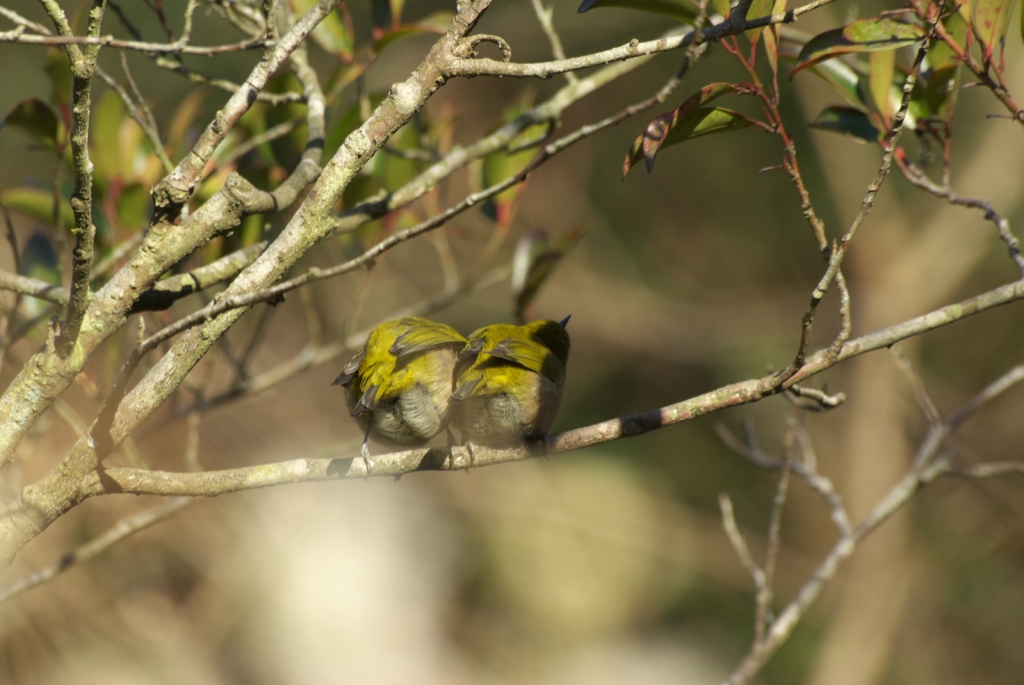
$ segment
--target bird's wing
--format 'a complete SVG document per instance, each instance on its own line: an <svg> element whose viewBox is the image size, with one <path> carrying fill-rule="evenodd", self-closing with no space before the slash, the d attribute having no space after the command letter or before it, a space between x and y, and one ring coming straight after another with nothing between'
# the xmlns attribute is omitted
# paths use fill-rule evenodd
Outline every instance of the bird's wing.
<svg viewBox="0 0 1024 685"><path fill-rule="evenodd" d="M472 396L483 379L482 376L478 375L463 382L453 391L451 399L455 401L462 401L467 399Z"/></svg>
<svg viewBox="0 0 1024 685"><path fill-rule="evenodd" d="M366 354L366 348L364 344L346 365L343 370L331 385L337 385L346 386L350 384Z"/></svg>
<svg viewBox="0 0 1024 685"><path fill-rule="evenodd" d="M512 339L505 339L486 353L490 355L516 364L534 372L547 375L549 363L548 358L553 355L544 346L534 343L528 343Z"/></svg>
<svg viewBox="0 0 1024 685"><path fill-rule="evenodd" d="M351 416L355 417L372 410L377 406L377 400L378 386L372 386L365 391L357 404L352 409Z"/></svg>
<svg viewBox="0 0 1024 685"><path fill-rule="evenodd" d="M413 327L401 334L390 347L390 353L399 359L409 355L425 351L443 345L465 345L466 339L453 329L440 323L435 325L421 325Z"/></svg>

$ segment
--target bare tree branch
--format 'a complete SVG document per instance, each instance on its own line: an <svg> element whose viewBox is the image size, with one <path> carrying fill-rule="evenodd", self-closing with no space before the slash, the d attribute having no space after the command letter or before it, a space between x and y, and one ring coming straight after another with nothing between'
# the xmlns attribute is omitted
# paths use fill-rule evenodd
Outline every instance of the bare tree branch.
<svg viewBox="0 0 1024 685"><path fill-rule="evenodd" d="M61 357L69 356L77 341L80 329L92 297L90 286L94 256L95 230L92 220L92 203L93 167L89 153L89 132L91 117L91 90L99 49L99 45L87 45L81 50L77 45L65 44L72 77L72 120L70 136L72 162L75 172L75 189L70 202L75 219L72 231L76 239L72 254L72 277L65 318L55 348ZM63 11L54 0L43 0L43 5L62 38L74 38ZM87 31L90 38L98 36L105 10L105 0L92 0Z"/></svg>
<svg viewBox="0 0 1024 685"><path fill-rule="evenodd" d="M67 552L55 563L31 574L0 591L0 604L42 584L48 583L75 565L95 557L110 547L135 533L167 520L196 501L187 497L179 497L171 499L156 506L133 515L122 520L97 537Z"/></svg>
<svg viewBox="0 0 1024 685"><path fill-rule="evenodd" d="M184 40L169 44L118 39L111 35L91 35L85 36L63 35L44 35L25 34L23 25L14 30L0 33L0 43L15 43L48 46L68 46L107 47L118 49L138 51L153 54L193 55L208 56L230 52L234 52L265 48L271 43L264 39L250 39L236 43L210 46L191 46Z"/></svg>
<svg viewBox="0 0 1024 685"><path fill-rule="evenodd" d="M531 0L532 6L540 24L551 45L552 53L556 60L566 60L566 55L561 40L553 24L553 17L554 7L544 7L541 0ZM579 78L575 73L570 71L565 73L566 80L571 84L578 82Z"/></svg>
<svg viewBox="0 0 1024 685"><path fill-rule="evenodd" d="M735 520L732 502L727 493L719 493L719 501L723 522L723 527L741 563L755 582L756 591L760 593L765 582L764 573L755 563L747 545L739 530Z"/></svg>
<svg viewBox="0 0 1024 685"><path fill-rule="evenodd" d="M931 179L919 168L907 159L904 151L900 150L896 160L906 179L916 186L954 205L977 209L983 212L985 219L993 223L996 227L1001 240L1006 244L1009 255L1017 266L1024 279L1024 254L1022 254L1020 242L1012 231L1008 220L996 211L990 203L984 199L960 196L949 187L948 181L940 185Z"/></svg>
<svg viewBox="0 0 1024 685"><path fill-rule="evenodd" d="M31 296L61 305L67 305L69 298L69 293L67 289L41 280L0 270L0 291L9 291Z"/></svg>
<svg viewBox="0 0 1024 685"><path fill-rule="evenodd" d="M752 29L775 24L791 23L803 14L830 3L835 0L821 0L778 14L747 20L745 16L752 3L747 0L741 0L727 19L718 24L700 30L699 39L694 31L684 35L641 42L635 39L628 44L583 56L541 63L516 63L508 61L503 62L486 58L463 58L455 60L448 68L447 75L452 77L497 76L527 78L547 78L553 75L677 49L695 43L713 42Z"/></svg>
<svg viewBox="0 0 1024 685"><path fill-rule="evenodd" d="M862 201L861 206L853 221L832 252L825 272L812 293L810 302L803 318L801 340L792 369L802 363L809 345L810 334L816 310L825 294L839 273L841 264L857 231L873 208L876 196L887 177L905 124L910 105L912 93L935 30L934 25L938 20L937 14L918 50L903 87L901 104L894 116L892 130L885 147L881 164ZM850 334L849 317L849 296L847 291L843 301L845 312L842 329L829 348L830 353L837 355Z"/></svg>
<svg viewBox="0 0 1024 685"><path fill-rule="evenodd" d="M57 395L67 388L93 350L120 327L139 294L148 290L169 268L213 237L233 229L248 214L276 210L297 198L302 180L307 183L316 177L323 140L322 134L318 140L311 136L301 163L288 180L274 193L261 192L235 173L228 177L223 188L179 224L174 223L174 217L181 206L159 200L163 195L185 202L191 191L191 185L178 194L167 190L168 176L154 191L158 210L155 222L145 234L142 244L129 261L93 297L82 326L84 333L78 341L79 353L64 357L45 347L14 379L0 398L0 468L9 463L19 440ZM246 88L230 99L176 170L179 181L199 182L203 167L197 155L209 153L254 101L245 94L255 96L285 58L295 51L319 18L334 6L327 0L322 0L270 50L249 76ZM324 103L321 95L317 102L307 103L308 130L312 133L317 130L315 121L323 121ZM69 45L66 50L79 50L79 46ZM47 369L44 374L33 369Z"/></svg>
<svg viewBox="0 0 1024 685"><path fill-rule="evenodd" d="M999 463L952 470L950 455L939 455L939 449L952 430L981 406L993 400L1015 384L1024 381L1024 365L1012 369L991 384L943 423L931 427L920 447L911 469L875 506L864 520L848 535L842 536L815 572L806 582L778 618L771 623L763 638L757 641L741 663L723 685L741 685L749 683L784 642L826 585L833 579L841 564L853 554L862 540L893 516L916 494L919 489L939 475L954 473L979 477L987 477L1012 473L1024 473L1024 463Z"/></svg>

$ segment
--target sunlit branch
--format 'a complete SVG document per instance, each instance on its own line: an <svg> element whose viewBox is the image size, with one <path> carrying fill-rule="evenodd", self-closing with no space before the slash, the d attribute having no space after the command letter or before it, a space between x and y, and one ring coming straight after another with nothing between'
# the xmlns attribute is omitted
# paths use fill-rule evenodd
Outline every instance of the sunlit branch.
<svg viewBox="0 0 1024 685"><path fill-rule="evenodd" d="M886 144L881 163L875 177L869 185L860 207L849 228L833 249L825 272L812 292L810 302L802 320L800 345L791 371L798 368L797 362L802 364L808 347L811 329L817 308L825 294L840 272L840 266L856 233L873 208L876 196L887 177L905 125L913 91L923 61L927 53L934 31L934 21L930 26L918 50L903 87L901 104L894 116L892 131ZM844 300L846 312L842 329L829 348L830 354L838 354L850 334L849 317L849 297L847 292Z"/></svg>
<svg viewBox="0 0 1024 685"><path fill-rule="evenodd" d="M499 448L477 445L471 458L467 447L417 449L371 456L366 464L362 458L336 459L302 459L227 470L198 473L177 473L121 468L105 469L103 481L96 476L90 476L83 494L88 497L119 492L142 494L213 496L244 490L301 482L374 477L391 477L424 470L458 470L481 467L564 453L639 435L691 420L728 407L751 403L778 392L778 385L773 375L727 385L699 396L654 410L626 416L548 436L542 440L511 448ZM919 319L931 322L923 329L898 325L849 341L850 351L839 358L831 357L818 368L805 374L818 373L848 358L887 346L951 322L944 316L934 317L935 312ZM851 535L862 536L882 522L870 518ZM962 318L982 310L961 303L950 307L960 309ZM1016 300L1024 299L1024 282L1013 284ZM770 642L783 613L766 634L765 640ZM1003 390L1016 375L1009 375L998 381ZM1000 393L990 390L982 394L988 402ZM914 488L924 476L923 470L913 476ZM797 473L807 468L794 461L791 468ZM891 508L883 509L890 514L906 501L902 500ZM986 299L998 290L978 297Z"/></svg>
<svg viewBox="0 0 1024 685"><path fill-rule="evenodd" d="M1024 365L1013 369L994 382L938 427L933 426L922 443L911 470L878 501L866 518L848 535L842 536L816 570L800 589L796 596L770 625L762 640L758 640L730 677L722 685L744 685L749 683L783 644L828 583L832 580L843 563L852 556L861 542L899 511L923 486L941 475L955 473L948 455L939 454L939 450L951 431L981 406L993 400L1008 388L1024 379ZM984 477L1014 473L1024 473L1024 463L1009 462L978 465L959 470L958 475L970 475Z"/></svg>
<svg viewBox="0 0 1024 685"><path fill-rule="evenodd" d="M746 20L745 16L752 2L744 0L738 4L728 18L717 24L701 29L698 37L696 32L642 42L636 39L627 44L587 55L548 62L526 63L504 62L486 58L465 58L454 61L449 67L448 75L465 77L484 76L501 76L527 78L547 78L556 74L588 68L677 49L695 43L714 42L731 35L737 35L745 31L770 25L794 22L801 15L830 3L835 0L821 0L778 14Z"/></svg>
<svg viewBox="0 0 1024 685"><path fill-rule="evenodd" d="M1024 278L1024 258L1020 242L1012 231L1008 220L996 211L990 202L983 199L961 196L954 192L947 183L939 184L928 177L922 170L907 159L905 154L901 149L896 157L897 164L906 179L916 186L954 205L980 210L986 219L994 224L1002 241L1006 244L1009 255Z"/></svg>
<svg viewBox="0 0 1024 685"><path fill-rule="evenodd" d="M655 105L677 86L689 65L703 51L698 49L680 72L664 87L660 93L599 122L585 126L547 145L518 173L492 186L468 196L456 205L413 227L399 231L352 260L328 269L312 268L305 274L263 289L240 295L228 296L178 321L146 339L137 351L138 355L146 354L162 342L188 329L211 320L221 313L278 298L288 292L311 283L351 272L368 264L391 248L443 225L457 215L506 190L525 181L531 173L554 156L583 139L618 124L630 117Z"/></svg>
<svg viewBox="0 0 1024 685"><path fill-rule="evenodd" d="M99 36L75 36L26 34L24 27L20 26L13 30L0 33L0 43L15 43L48 46L63 46L70 45L96 47L108 47L116 49L131 50L154 54L197 55L203 56L265 48L269 43L263 39L250 39L230 44L207 46L195 46L179 43L158 43L118 39L111 35Z"/></svg>

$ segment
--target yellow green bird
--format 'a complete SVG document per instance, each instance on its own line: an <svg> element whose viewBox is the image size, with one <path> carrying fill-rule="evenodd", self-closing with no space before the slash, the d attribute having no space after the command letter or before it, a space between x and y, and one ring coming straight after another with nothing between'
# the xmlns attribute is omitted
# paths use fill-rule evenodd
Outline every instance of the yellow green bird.
<svg viewBox="0 0 1024 685"><path fill-rule="evenodd" d="M370 333L364 346L358 350L333 383L346 387L351 414L366 429L361 454L368 466L370 434L385 445L406 446L422 445L448 427L454 365L468 341L451 327L419 317L406 317L381 324Z"/></svg>
<svg viewBox="0 0 1024 685"><path fill-rule="evenodd" d="M468 337L469 344L460 353L452 397L454 422L462 431L464 440L485 443L498 443L538 438L547 434L555 419L560 405L565 380L570 341L565 327L569 318L560 321L539 320L520 326L498 324L481 328Z"/></svg>

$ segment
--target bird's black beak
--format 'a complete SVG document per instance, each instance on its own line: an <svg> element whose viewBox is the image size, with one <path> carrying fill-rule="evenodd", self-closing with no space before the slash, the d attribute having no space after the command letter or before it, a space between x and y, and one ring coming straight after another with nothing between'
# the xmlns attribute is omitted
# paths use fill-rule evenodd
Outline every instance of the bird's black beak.
<svg viewBox="0 0 1024 685"><path fill-rule="evenodd" d="M569 315L559 322L560 325L564 328L566 327L571 317L571 315Z"/></svg>

